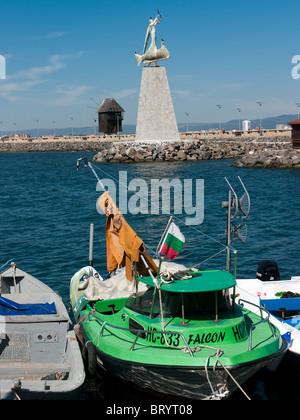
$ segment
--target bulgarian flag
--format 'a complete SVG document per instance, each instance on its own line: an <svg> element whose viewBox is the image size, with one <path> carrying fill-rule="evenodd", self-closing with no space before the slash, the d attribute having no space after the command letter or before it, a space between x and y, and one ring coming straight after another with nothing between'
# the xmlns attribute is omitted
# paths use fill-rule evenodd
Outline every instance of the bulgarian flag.
<svg viewBox="0 0 300 420"><path fill-rule="evenodd" d="M157 249L158 253L162 254L172 260L174 260L180 251L183 246L185 242L185 238L176 224L170 219L169 223Z"/></svg>

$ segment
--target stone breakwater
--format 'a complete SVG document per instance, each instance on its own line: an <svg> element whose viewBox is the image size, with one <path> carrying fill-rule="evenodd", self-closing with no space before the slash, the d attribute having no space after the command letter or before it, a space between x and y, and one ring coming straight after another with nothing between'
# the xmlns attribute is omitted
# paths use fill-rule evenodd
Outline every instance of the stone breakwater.
<svg viewBox="0 0 300 420"><path fill-rule="evenodd" d="M221 136L194 138L183 138L179 141L151 142L136 142L133 137L116 141L114 138L106 139L80 139L76 140L66 139L52 140L14 141L0 141L0 152L89 152L96 153L93 160L97 162L154 162L193 161L213 159L237 159L235 166L268 167L288 167L299 168L299 151L291 149L292 145L290 134L275 135L253 136L246 135L238 137L226 135Z"/></svg>
<svg viewBox="0 0 300 420"><path fill-rule="evenodd" d="M250 153L239 159L234 163L234 166L239 167L247 167L280 168L291 168L300 169L300 150L290 149L286 150L279 150L273 151L267 150L260 153Z"/></svg>
<svg viewBox="0 0 300 420"><path fill-rule="evenodd" d="M10 141L0 142L0 152L14 153L21 152L19 153L28 152L75 152L86 151L97 152L98 150L102 150L102 146L101 142L97 141L75 141L68 140L64 141L34 141L30 142L24 141Z"/></svg>
<svg viewBox="0 0 300 420"><path fill-rule="evenodd" d="M170 142L113 142L109 144L103 144L102 149L94 157L94 162L122 162L126 163L135 162L161 162L165 161L169 162L180 161L193 161L213 159L221 159L240 158L250 154L260 154L268 150L272 153L282 150L290 149L292 145L290 137L284 136L278 136L270 138L264 138L259 136L255 138L240 138L232 137L208 139L193 139Z"/></svg>

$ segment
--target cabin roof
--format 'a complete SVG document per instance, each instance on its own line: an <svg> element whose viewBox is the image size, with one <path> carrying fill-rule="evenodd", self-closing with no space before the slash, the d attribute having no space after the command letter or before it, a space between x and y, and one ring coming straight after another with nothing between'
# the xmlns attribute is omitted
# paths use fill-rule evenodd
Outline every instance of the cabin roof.
<svg viewBox="0 0 300 420"><path fill-rule="evenodd" d="M166 291L178 293L189 293L204 292L217 291L230 288L235 286L236 282L234 278L231 273L227 271L215 270L211 270L209 271L203 271L193 272L193 277L189 279L176 279L170 283L161 283L160 288ZM152 278L150 277L139 277L138 279L144 283L150 286L155 287L155 285Z"/></svg>

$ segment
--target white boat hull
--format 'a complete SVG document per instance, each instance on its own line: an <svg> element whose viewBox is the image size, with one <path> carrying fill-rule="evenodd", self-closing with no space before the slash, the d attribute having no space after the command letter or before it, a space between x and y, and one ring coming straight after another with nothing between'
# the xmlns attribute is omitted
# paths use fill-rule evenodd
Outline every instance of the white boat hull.
<svg viewBox="0 0 300 420"><path fill-rule="evenodd" d="M293 277L289 280L271 281L262 281L258 279L238 279L236 288L237 300L242 299L246 302L243 302L244 306L253 312L260 313L259 308L254 308L251 303L260 306L261 300L276 299L281 299L275 294L281 292L291 292L300 294L300 277ZM294 353L300 356L300 320L299 316L287 322L288 320L280 319L271 313L270 316L270 322L277 327L282 335L288 338L289 346L289 351Z"/></svg>

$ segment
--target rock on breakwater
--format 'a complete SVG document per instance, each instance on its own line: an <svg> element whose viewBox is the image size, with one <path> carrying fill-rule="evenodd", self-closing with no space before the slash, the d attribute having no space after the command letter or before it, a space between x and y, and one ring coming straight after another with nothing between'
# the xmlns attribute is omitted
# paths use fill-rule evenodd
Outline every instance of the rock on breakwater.
<svg viewBox="0 0 300 420"><path fill-rule="evenodd" d="M103 144L102 148L94 157L94 162L135 162L192 161L214 159L218 159L241 158L245 155L252 153L262 153L263 151L270 150L276 151L289 149L291 146L291 139L285 136L278 136L270 138L263 138L259 136L251 139L247 138L240 138L232 137L208 139L192 139L173 142L158 142L114 142Z"/></svg>
<svg viewBox="0 0 300 420"><path fill-rule="evenodd" d="M300 169L300 150L292 149L288 149L286 150L267 150L260 153L250 153L235 162L233 166L242 167L252 167L275 168L291 168Z"/></svg>
<svg viewBox="0 0 300 420"><path fill-rule="evenodd" d="M19 152L23 153L28 152L68 152L87 151L96 152L103 149L103 147L110 147L111 142L101 141L76 141L68 140L64 141L62 140L60 141L36 141L28 142L24 141L12 142L0 142L0 152L8 152L14 153Z"/></svg>

